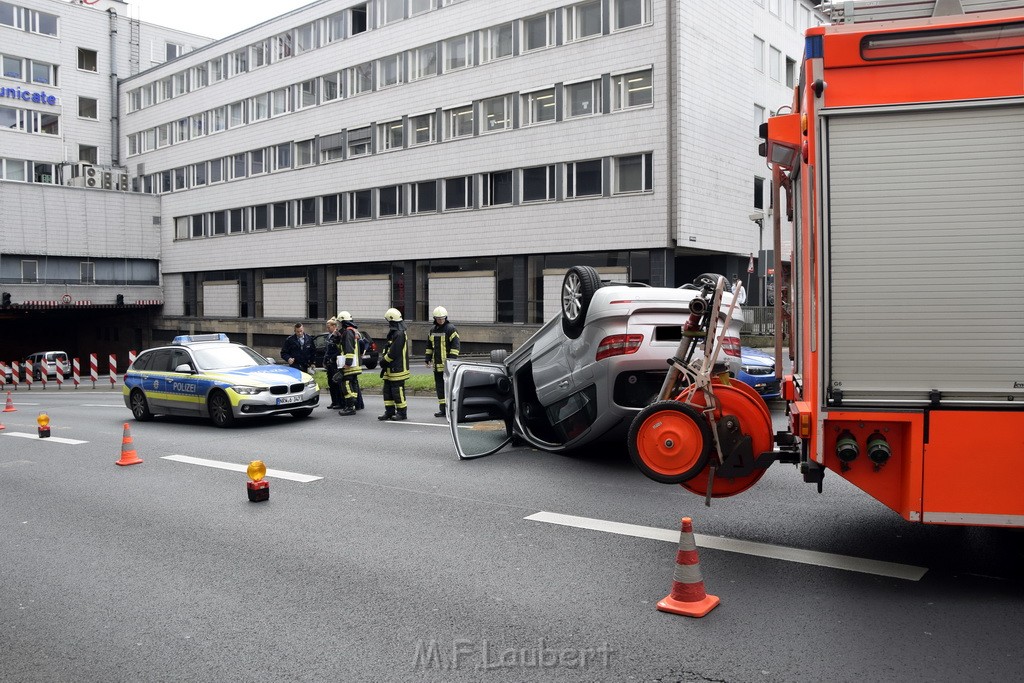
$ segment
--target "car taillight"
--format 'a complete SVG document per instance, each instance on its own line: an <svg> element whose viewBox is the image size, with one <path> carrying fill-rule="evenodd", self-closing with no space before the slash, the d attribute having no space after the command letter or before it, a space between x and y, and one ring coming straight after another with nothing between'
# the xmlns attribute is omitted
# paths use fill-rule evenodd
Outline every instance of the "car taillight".
<svg viewBox="0 0 1024 683"><path fill-rule="evenodd" d="M741 343L739 338L735 337L721 337L721 347L726 356L741 357Z"/></svg>
<svg viewBox="0 0 1024 683"><path fill-rule="evenodd" d="M603 338L598 347L595 360L599 361L605 358L620 355L625 355L635 353L641 346L643 339L643 334L630 334L626 335L613 335Z"/></svg>

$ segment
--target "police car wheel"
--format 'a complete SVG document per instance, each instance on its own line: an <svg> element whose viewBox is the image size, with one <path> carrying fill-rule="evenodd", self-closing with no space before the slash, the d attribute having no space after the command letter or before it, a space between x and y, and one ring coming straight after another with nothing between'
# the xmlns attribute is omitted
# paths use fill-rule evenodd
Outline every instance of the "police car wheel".
<svg viewBox="0 0 1024 683"><path fill-rule="evenodd" d="M301 419L308 418L313 413L313 409L304 409L300 410L291 411L291 415L297 419Z"/></svg>
<svg viewBox="0 0 1024 683"><path fill-rule="evenodd" d="M232 426L234 419L231 403L223 392L218 391L211 394L208 400L208 406L210 418L217 427L226 428Z"/></svg>
<svg viewBox="0 0 1024 683"><path fill-rule="evenodd" d="M140 421L148 421L152 419L154 415L149 411L148 403L144 394L141 390L136 389L131 392L129 400L132 414L135 420Z"/></svg>

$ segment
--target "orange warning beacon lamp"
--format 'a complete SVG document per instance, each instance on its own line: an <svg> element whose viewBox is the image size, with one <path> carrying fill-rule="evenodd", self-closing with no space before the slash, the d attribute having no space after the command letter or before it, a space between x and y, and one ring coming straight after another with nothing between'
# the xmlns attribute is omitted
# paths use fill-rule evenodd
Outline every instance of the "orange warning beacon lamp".
<svg viewBox="0 0 1024 683"><path fill-rule="evenodd" d="M247 482L247 488L248 500L251 502L262 502L269 499L269 483L265 478L267 470L266 465L260 460L253 460L248 466L246 471L250 481Z"/></svg>

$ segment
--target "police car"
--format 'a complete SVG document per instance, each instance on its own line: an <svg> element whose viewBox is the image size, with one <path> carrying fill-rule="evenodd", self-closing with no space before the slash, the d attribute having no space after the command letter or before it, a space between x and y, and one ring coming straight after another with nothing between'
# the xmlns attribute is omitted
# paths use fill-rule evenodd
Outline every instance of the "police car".
<svg viewBox="0 0 1024 683"><path fill-rule="evenodd" d="M319 403L320 390L313 377L295 368L276 364L244 345L232 344L224 333L175 337L171 345L147 350L140 354L124 374L123 399L137 421L147 421L157 414L182 415L209 417L217 427L230 427L236 418L288 413L298 418L308 417Z"/></svg>

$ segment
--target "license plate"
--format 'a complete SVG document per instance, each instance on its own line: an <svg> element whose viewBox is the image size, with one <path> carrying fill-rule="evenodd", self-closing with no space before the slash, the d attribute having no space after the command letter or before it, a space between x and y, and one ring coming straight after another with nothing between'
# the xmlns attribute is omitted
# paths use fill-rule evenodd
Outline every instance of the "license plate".
<svg viewBox="0 0 1024 683"><path fill-rule="evenodd" d="M303 400L301 395L297 395L293 396L282 397L277 399L277 405L283 405L287 404L298 403Z"/></svg>

